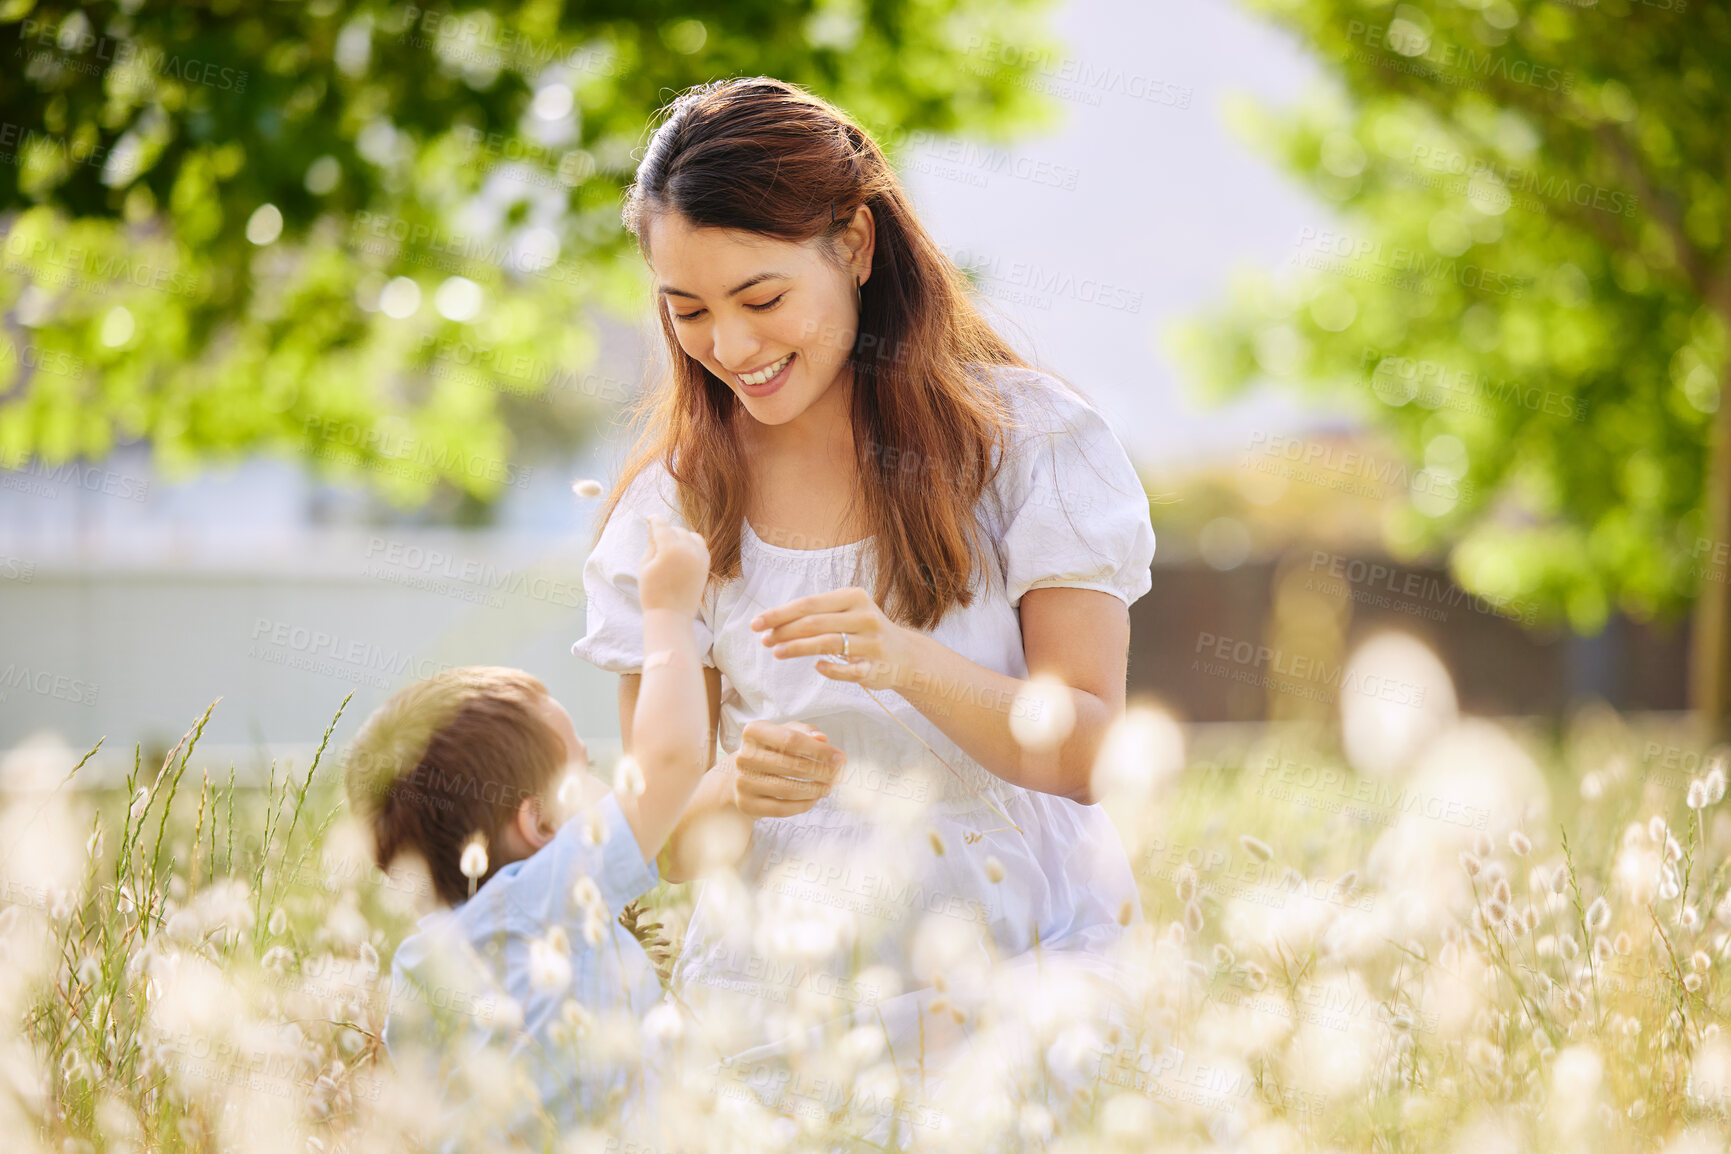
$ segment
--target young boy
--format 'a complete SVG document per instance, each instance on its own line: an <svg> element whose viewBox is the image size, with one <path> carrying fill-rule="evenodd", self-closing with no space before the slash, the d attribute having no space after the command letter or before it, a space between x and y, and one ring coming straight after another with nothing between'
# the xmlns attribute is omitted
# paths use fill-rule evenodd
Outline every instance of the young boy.
<svg viewBox="0 0 1731 1154"><path fill-rule="evenodd" d="M617 920L623 906L658 883L657 854L706 769L708 701L693 629L710 562L703 538L656 516L639 574L646 659L632 725L632 756L642 775L620 794L587 774L586 752L566 711L526 672L495 667L460 668L406 687L368 718L346 756L345 775L351 804L373 832L377 865L387 871L398 857L419 858L443 907L425 916L395 952L384 1042L393 1065L452 1108L426 1127L442 1145L466 1148L498 1132L460 1103L481 1098L508 1136L551 1135L590 1119L635 1118L645 1104L639 1026L661 1003L661 987L642 945Z"/></svg>

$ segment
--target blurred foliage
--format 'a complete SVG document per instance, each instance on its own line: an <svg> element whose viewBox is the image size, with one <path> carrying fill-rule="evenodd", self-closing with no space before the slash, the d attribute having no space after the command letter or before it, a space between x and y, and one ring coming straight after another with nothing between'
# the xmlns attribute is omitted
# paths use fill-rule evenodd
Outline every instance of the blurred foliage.
<svg viewBox="0 0 1731 1154"><path fill-rule="evenodd" d="M1236 122L1337 212L1339 222L1304 230L1284 275L1249 274L1234 284L1228 304L1176 333L1178 352L1215 396L1270 379L1353 404L1393 436L1411 465L1411 495L1382 524L1387 547L1406 559L1452 544L1451 566L1465 587L1592 633L1615 607L1637 618L1679 614L1714 577L1700 565L1699 542L1709 536L1709 454L1726 371L1731 275L1726 248L1731 10L1697 0L1450 0L1418 6L1362 0L1250 0L1251 7L1301 36L1331 77L1320 93L1285 111L1234 105Z"/></svg>
<svg viewBox="0 0 1731 1154"><path fill-rule="evenodd" d="M500 401L561 393L594 415L627 398L637 384L594 376L598 309L639 314L647 281L617 213L654 111L687 85L734 74L769 74L810 87L871 125L999 138L1051 116L1018 65L985 64L980 46L1006 39L1042 45L1045 0L717 0L565 3L543 0L456 9L315 0L305 4L136 0L81 5L0 0L0 219L5 264L0 271L0 465L104 455L116 442L145 439L171 475L205 459L265 450L303 455L329 476L363 476L394 503L420 503L442 481L483 502L524 478Z"/></svg>

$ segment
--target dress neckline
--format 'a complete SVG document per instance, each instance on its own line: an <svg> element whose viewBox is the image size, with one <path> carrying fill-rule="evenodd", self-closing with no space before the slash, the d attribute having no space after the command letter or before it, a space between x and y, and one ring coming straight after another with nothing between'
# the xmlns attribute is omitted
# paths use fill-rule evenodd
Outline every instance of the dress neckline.
<svg viewBox="0 0 1731 1154"><path fill-rule="evenodd" d="M845 553L857 549L874 538L869 536L841 545L810 549L798 549L775 545L763 540L750 525L748 518L742 518L742 540L750 543L761 550L781 555L813 557Z"/></svg>

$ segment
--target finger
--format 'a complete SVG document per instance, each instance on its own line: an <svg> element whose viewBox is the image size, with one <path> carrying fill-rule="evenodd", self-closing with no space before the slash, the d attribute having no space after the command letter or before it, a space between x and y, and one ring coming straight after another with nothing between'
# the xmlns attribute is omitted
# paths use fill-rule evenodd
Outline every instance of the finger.
<svg viewBox="0 0 1731 1154"><path fill-rule="evenodd" d="M760 773L825 780L833 776L833 767L846 757L837 747L800 735L784 745L756 747L742 751L737 763L741 768Z"/></svg>
<svg viewBox="0 0 1731 1154"><path fill-rule="evenodd" d="M832 780L838 768L845 760L845 752L831 744L802 736L798 742L789 745L781 751L784 770L794 776L812 778L826 781Z"/></svg>
<svg viewBox="0 0 1731 1154"><path fill-rule="evenodd" d="M741 757L738 761L740 772L753 774L760 778L788 779L795 778L827 782L833 780L840 761L825 756L809 755L779 750L773 750Z"/></svg>
<svg viewBox="0 0 1731 1154"><path fill-rule="evenodd" d="M827 794L831 788L829 782L801 780L778 775L757 774L741 771L737 780L737 790L755 798L789 801L814 800Z"/></svg>
<svg viewBox="0 0 1731 1154"><path fill-rule="evenodd" d="M802 657L828 658L839 661L843 659L844 642L843 633L832 632L801 639L789 640L775 645L771 650L772 655L780 660ZM850 630L847 634L846 645L848 655L857 660L868 656L875 647L866 636Z"/></svg>
<svg viewBox="0 0 1731 1154"><path fill-rule="evenodd" d="M822 761L842 752L829 743L827 737L807 723L798 721L785 724L754 720L747 723L742 732L743 741L740 756L742 763L754 759L779 758L776 764L791 766L799 763L786 759L792 757Z"/></svg>
<svg viewBox="0 0 1731 1154"><path fill-rule="evenodd" d="M810 614L839 612L853 607L855 590L851 589L841 589L799 598L761 613L749 623L753 630L772 629L787 622Z"/></svg>
<svg viewBox="0 0 1731 1154"><path fill-rule="evenodd" d="M738 803L742 812L752 817L768 817L775 818L796 816L810 810L815 805L815 801L787 801L763 798L741 799Z"/></svg>
<svg viewBox="0 0 1731 1154"><path fill-rule="evenodd" d="M863 613L847 611L805 615L772 628L764 633L762 643L769 646L804 638L818 638L829 636L839 652L841 633L845 632L856 638L868 634L872 621Z"/></svg>

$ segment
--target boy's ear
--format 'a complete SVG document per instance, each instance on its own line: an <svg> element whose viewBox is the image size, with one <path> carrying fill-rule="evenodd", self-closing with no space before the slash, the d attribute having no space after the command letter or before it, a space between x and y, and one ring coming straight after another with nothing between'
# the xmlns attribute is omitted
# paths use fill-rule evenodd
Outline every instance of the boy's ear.
<svg viewBox="0 0 1731 1154"><path fill-rule="evenodd" d="M517 829L524 841L534 850L538 850L548 843L557 831L546 813L546 809L539 797L532 794L521 802L516 817Z"/></svg>

